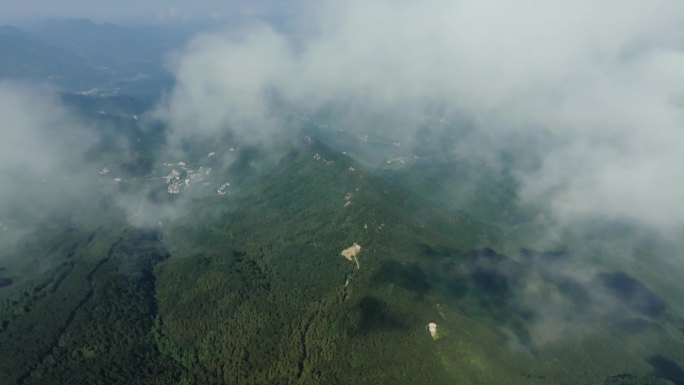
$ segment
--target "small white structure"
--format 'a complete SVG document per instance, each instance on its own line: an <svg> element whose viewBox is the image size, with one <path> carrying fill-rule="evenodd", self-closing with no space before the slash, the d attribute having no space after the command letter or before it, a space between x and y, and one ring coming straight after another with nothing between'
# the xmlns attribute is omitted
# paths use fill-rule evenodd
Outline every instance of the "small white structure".
<svg viewBox="0 0 684 385"><path fill-rule="evenodd" d="M209 156L210 158L215 156L217 154L214 152L209 152L208 154L208 158Z"/></svg>
<svg viewBox="0 0 684 385"><path fill-rule="evenodd" d="M226 188L227 189L230 185L231 184L227 182L218 188L217 193L218 196L223 196L227 194Z"/></svg>
<svg viewBox="0 0 684 385"><path fill-rule="evenodd" d="M345 207L349 206L352 202L352 199L353 195L351 192L347 192L345 195L344 200L345 200L344 207Z"/></svg>
<svg viewBox="0 0 684 385"><path fill-rule="evenodd" d="M437 330L438 326L436 323L432 322L427 325L427 328L430 334L433 339L437 339L438 337Z"/></svg>
<svg viewBox="0 0 684 385"><path fill-rule="evenodd" d="M173 169L169 175L162 177L166 182L168 184L175 180L178 180L180 177L180 172L174 169Z"/></svg>
<svg viewBox="0 0 684 385"><path fill-rule="evenodd" d="M168 186L168 193L171 194L178 194L180 191L180 179L174 179Z"/></svg>

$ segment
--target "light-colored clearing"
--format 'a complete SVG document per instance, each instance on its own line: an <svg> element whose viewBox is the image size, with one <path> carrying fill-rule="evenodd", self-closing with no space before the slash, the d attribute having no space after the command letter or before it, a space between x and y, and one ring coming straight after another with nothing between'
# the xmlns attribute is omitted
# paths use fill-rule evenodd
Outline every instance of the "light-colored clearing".
<svg viewBox="0 0 684 385"><path fill-rule="evenodd" d="M357 256L361 249L361 246L356 243L353 244L353 245L345 249L341 252L341 255L348 259L350 261L351 261Z"/></svg>
<svg viewBox="0 0 684 385"><path fill-rule="evenodd" d="M341 255L345 257L347 260L356 262L357 268L358 269L360 269L360 264L358 260L357 256L361 250L361 246L356 243L353 244L353 245L348 248L344 249L341 253Z"/></svg>

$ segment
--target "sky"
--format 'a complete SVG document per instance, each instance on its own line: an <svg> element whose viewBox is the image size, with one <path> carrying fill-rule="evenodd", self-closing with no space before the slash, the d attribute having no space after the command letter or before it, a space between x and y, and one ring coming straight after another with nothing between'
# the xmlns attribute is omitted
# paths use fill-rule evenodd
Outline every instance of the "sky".
<svg viewBox="0 0 684 385"><path fill-rule="evenodd" d="M65 0L61 1L47 0L31 0L27 1L7 0L0 0L0 22L9 23L39 19L62 18L84 18L99 22L133 22L140 23L182 21L220 20L238 17L246 17L271 15L289 12L297 1L285 2L274 0L255 1L247 0L181 0L177 1L151 0L140 1L130 0L113 1L109 0Z"/></svg>

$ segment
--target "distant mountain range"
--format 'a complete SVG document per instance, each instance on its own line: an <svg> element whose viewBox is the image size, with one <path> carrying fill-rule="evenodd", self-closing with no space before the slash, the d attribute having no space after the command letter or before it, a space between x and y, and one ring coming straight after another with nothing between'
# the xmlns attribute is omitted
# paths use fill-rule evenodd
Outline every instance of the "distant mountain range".
<svg viewBox="0 0 684 385"><path fill-rule="evenodd" d="M167 53L182 46L193 34L192 28L156 28L144 26L123 26L112 24L97 24L87 20L54 20L18 27L12 26L0 26L0 79L24 80L50 84L70 92L86 92L113 95L124 93L149 95L158 93L159 89L172 83L172 78L164 69L164 58Z"/></svg>

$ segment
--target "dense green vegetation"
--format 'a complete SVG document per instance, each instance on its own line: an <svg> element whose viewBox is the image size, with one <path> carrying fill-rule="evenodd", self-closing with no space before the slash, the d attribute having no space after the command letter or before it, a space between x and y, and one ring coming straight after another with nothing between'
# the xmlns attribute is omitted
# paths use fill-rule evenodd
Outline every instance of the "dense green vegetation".
<svg viewBox="0 0 684 385"><path fill-rule="evenodd" d="M476 177L478 189L497 192L472 196L450 206L443 203L450 186L439 184L427 163L376 172L314 139L269 149L242 148L228 168L205 156L215 143L197 144L187 163L213 165L212 182L232 181L229 195L201 194L201 190L169 198L162 182L145 180L164 171L155 160L145 165L136 154L149 155L151 148L141 147L130 154L115 146L104 148L105 156L123 160L116 170L131 177L127 185L107 191L92 213L87 207L41 225L0 261L1 296L0 377L8 384L485 384L586 384L682 384L684 325L677 303L645 274L621 271L618 262L579 277L576 257L595 252L608 253L579 233L568 239L561 251L541 252L526 244L534 230L510 231L526 218L524 210L515 208L510 180L478 170L479 164L464 164L455 178L469 184ZM114 194L139 189L156 203L170 203L179 211L179 215L149 228L133 228L112 201ZM143 135L145 145L153 146L160 133L141 130L129 121L123 135ZM359 267L339 254L354 243L360 244ZM429 321L439 324L438 338L432 339L426 328ZM139 166L125 172L125 162ZM611 236L596 231L596 238ZM659 250L642 243L651 252Z"/></svg>
<svg viewBox="0 0 684 385"><path fill-rule="evenodd" d="M2 377L11 383L63 383L67 378L69 383L91 384L96 383L149 383L174 378L173 362L158 353L150 333L156 311L152 265L168 257L154 234L135 230L102 231L84 234L72 228L68 234L58 232L29 243L15 258L30 258L37 248L50 247L50 242L58 241L58 246L48 250L32 262L41 264L50 259L59 265L45 268L44 278L36 282L19 281L14 288L14 295L8 295L4 302L0 350L3 357L13 357L2 361ZM26 261L15 261L16 266L21 266Z"/></svg>
<svg viewBox="0 0 684 385"><path fill-rule="evenodd" d="M429 337L425 338L425 313L436 314L431 302L422 300L425 287L413 288L411 269L421 270L418 266L405 266L397 260L391 268L383 266L413 250L412 241L395 236L414 221L405 222L394 202L403 198L381 190L389 187L369 176L349 171L343 159L335 159L333 164L314 160L315 150L294 150L254 193L230 203L210 222L198 223L194 220L165 234L175 257L158 266L161 335L162 347L189 369L199 383L375 383L434 379L434 384L448 380L436 356L432 361L414 360L414 354L431 355ZM363 244L359 269L338 254L353 242ZM394 296L385 298L384 292L396 279L399 283ZM344 207L346 192L354 193L351 206ZM319 150L329 163L333 158ZM197 217L206 219L198 207Z"/></svg>
<svg viewBox="0 0 684 385"><path fill-rule="evenodd" d="M596 323L594 333L559 338L562 343L537 346L530 336L539 315L529 305L519 303L521 286L537 278L555 294L568 297L576 311L591 314L597 302L577 295L574 289L605 292L599 284L586 286L567 277L554 275L555 270L537 260L558 258L564 254L530 253L519 262L490 250L471 252L486 246L496 246L510 241L494 228L485 226L465 216L455 223L449 213L432 210L430 205L372 175L348 171L348 159L330 153L324 148L317 147L292 154L269 176L265 188L250 192L246 201L239 200L225 209L229 214L218 213L217 226L201 227L191 222L181 233L199 230L192 238L199 239L210 231L225 239L225 246L213 245L199 249L227 248L254 259L261 270L271 274L270 282L284 281L273 292L288 299L266 301L274 312L279 301L287 301L287 306L306 302L312 295L306 288L316 288L317 294L312 300L334 320L325 326L335 338L326 345L336 352L333 366L328 368L325 357L313 366L326 368L327 380L340 383L414 382L426 377L412 377L412 373L422 373L415 365L441 364L430 368L431 383L439 383L439 373L445 373L444 382L485 383L575 382L596 381L624 370L649 371L644 358L662 351L678 358L681 335L673 328L661 329L632 316L634 308L620 308L617 317L591 319ZM360 270L345 270L335 265L348 263L337 254L353 241L364 245ZM411 369L394 378L395 368L374 378L372 369L359 364L353 357L361 357L367 363L403 361L402 367ZM431 320L439 322L444 329L440 340L433 342L425 332L425 324ZM345 358L350 367L370 371L352 380L347 373L334 374L337 367L345 367ZM340 290L351 290L341 303L330 306L325 292L333 296ZM626 352L619 341L628 341L649 339L654 344L637 344ZM188 249L179 244L176 253L191 255L200 252L194 243ZM354 191L351 206L344 207L344 194ZM334 163L311 160L313 153L318 153ZM527 354L510 352L510 344L518 344ZM335 323L345 319L346 328L336 331ZM426 343L437 349L420 354ZM349 285L341 289L343 277L351 277ZM569 267L561 257L558 270ZM282 293L297 293L293 300ZM249 252L250 245L258 245L258 249Z"/></svg>

